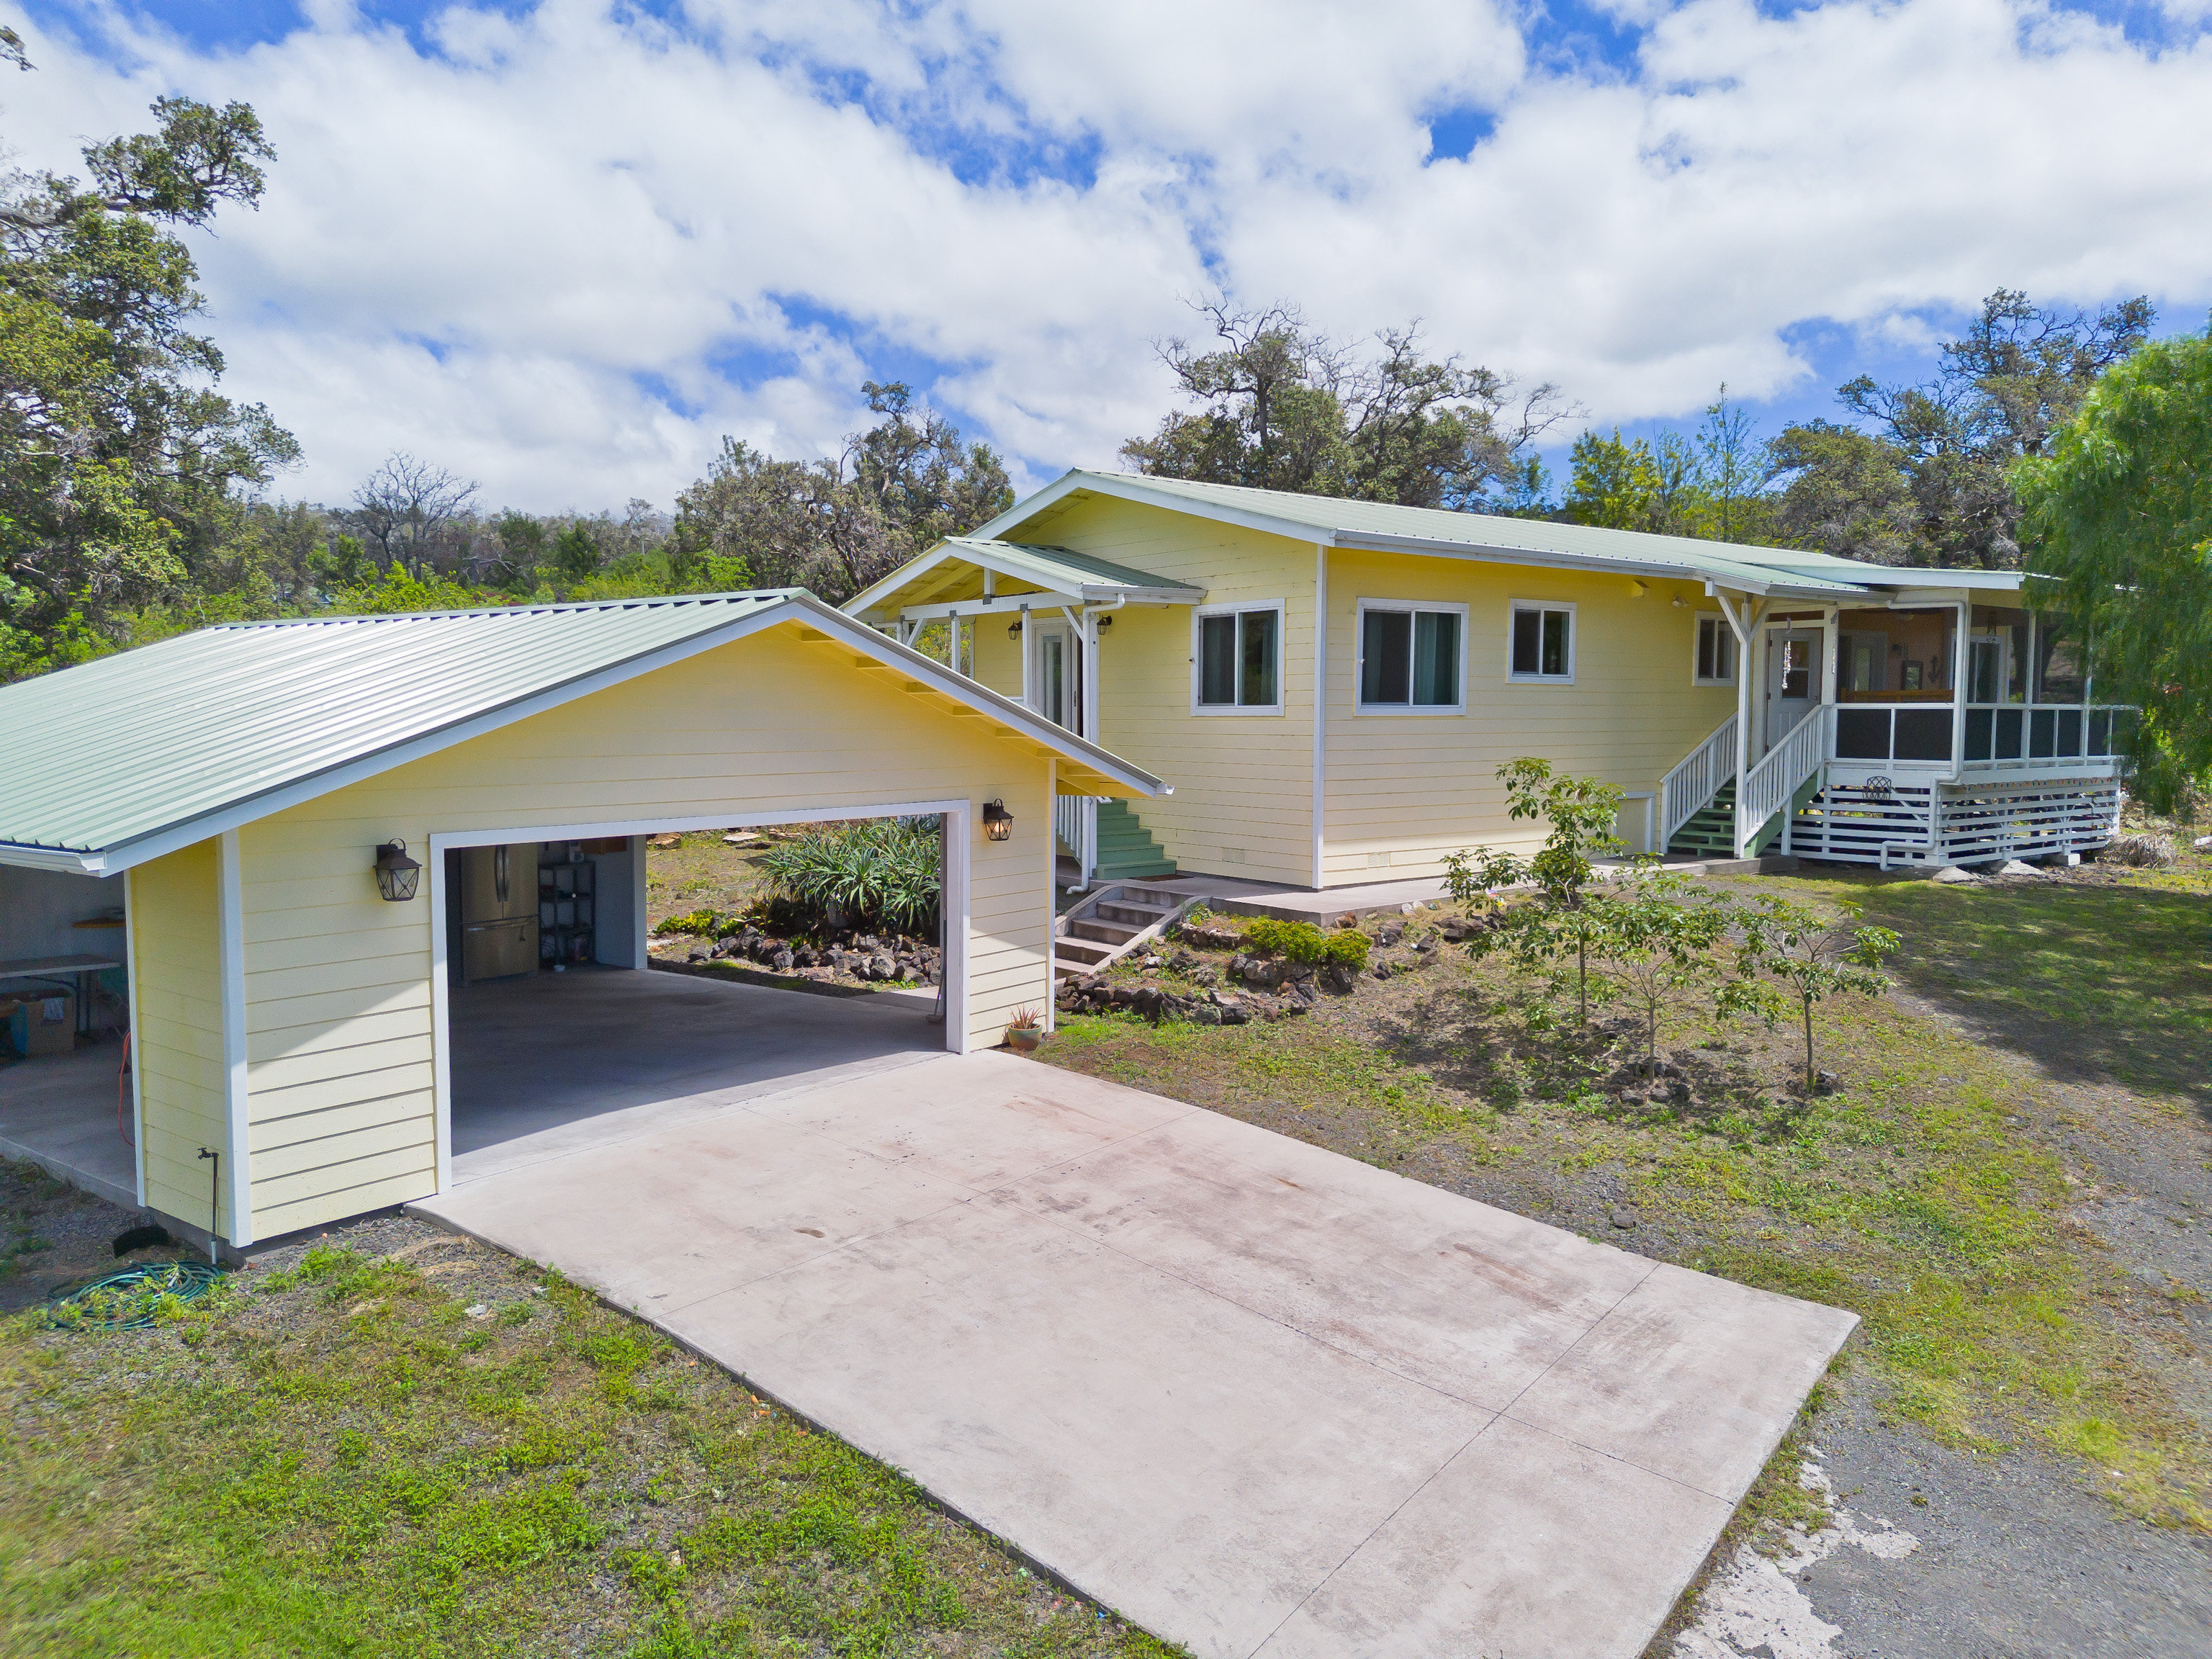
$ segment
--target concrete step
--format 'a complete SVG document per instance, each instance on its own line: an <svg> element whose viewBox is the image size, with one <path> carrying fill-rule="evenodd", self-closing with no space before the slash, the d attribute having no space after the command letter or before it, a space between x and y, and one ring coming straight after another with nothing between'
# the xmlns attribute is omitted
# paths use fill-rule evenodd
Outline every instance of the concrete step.
<svg viewBox="0 0 2212 1659"><path fill-rule="evenodd" d="M1066 937L1102 942L1109 946L1117 946L1127 943L1142 930L1143 923L1136 926L1084 917L1069 921Z"/></svg>
<svg viewBox="0 0 2212 1659"><path fill-rule="evenodd" d="M1128 925L1139 928L1150 927L1171 912L1174 907L1170 905L1153 905L1134 902L1121 899L1100 901L1094 913L1099 919Z"/></svg>
<svg viewBox="0 0 2212 1659"><path fill-rule="evenodd" d="M1057 953L1065 961L1073 961L1086 966L1101 962L1112 954L1112 945L1068 934L1061 934L1057 940Z"/></svg>

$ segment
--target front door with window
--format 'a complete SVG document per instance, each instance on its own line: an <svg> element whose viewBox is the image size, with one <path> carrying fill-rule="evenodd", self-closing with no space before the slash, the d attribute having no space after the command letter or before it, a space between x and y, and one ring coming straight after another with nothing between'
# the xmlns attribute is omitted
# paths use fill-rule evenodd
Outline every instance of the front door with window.
<svg viewBox="0 0 2212 1659"><path fill-rule="evenodd" d="M1820 661L1821 634L1817 631L1787 631L1771 635L1768 654L1765 747L1770 750L1820 704L1821 688Z"/></svg>
<svg viewBox="0 0 2212 1659"><path fill-rule="evenodd" d="M1027 625L1030 652L1030 678L1031 706L1046 718L1079 736L1083 732L1081 656L1082 641L1075 629L1064 620L1044 621L1032 617Z"/></svg>

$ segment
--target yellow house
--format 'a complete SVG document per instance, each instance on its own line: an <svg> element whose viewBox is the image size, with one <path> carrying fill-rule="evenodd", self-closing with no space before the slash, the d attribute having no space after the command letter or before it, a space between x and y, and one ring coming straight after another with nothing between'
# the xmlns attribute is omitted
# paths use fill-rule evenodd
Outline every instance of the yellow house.
<svg viewBox="0 0 2212 1659"><path fill-rule="evenodd" d="M598 932L578 961L647 967L643 837L652 831L898 816L932 816L942 826L944 1045L957 1052L997 1042L1016 1009L1050 1004L1054 793L1152 797L1161 782L1040 715L796 591L217 627L0 690L9 760L0 787L0 866L112 879L125 913L137 1201L238 1246L440 1192L452 1183L452 1037L448 1004L455 936L447 868L467 849L554 846L595 873ZM539 876L515 889L535 927Z"/></svg>
<svg viewBox="0 0 2212 1659"><path fill-rule="evenodd" d="M1183 481L1073 471L967 537L947 541L850 600L848 612L902 639L948 636L960 671L1101 745L1177 780L1174 796L1141 805L1062 797L1058 836L1088 882L1193 872L1321 889L1439 873L1447 854L1477 844L1527 846L1543 827L1508 818L1497 767L1530 754L1622 788L1626 848L1741 858L1770 850L1891 866L2075 854L2110 836L2118 809L2118 711L2096 704L2080 643L2023 607L2019 573L1900 569L1804 552Z"/></svg>

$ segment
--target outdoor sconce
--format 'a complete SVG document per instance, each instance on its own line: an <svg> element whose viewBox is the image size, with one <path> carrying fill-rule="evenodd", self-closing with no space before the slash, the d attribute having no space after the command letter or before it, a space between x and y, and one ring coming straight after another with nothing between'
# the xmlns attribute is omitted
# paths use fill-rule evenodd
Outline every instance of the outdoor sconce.
<svg viewBox="0 0 2212 1659"><path fill-rule="evenodd" d="M1007 636L1010 641L1019 639L1024 630L1024 617L1018 614L1009 625L1007 630Z"/></svg>
<svg viewBox="0 0 2212 1659"><path fill-rule="evenodd" d="M985 804L981 816L987 840L995 842L1003 842L1010 840L1013 821L1012 816L1005 807L1002 799L994 799Z"/></svg>
<svg viewBox="0 0 2212 1659"><path fill-rule="evenodd" d="M404 841L396 840L378 847L374 872L380 892L384 900L396 902L412 899L416 895L422 866L406 854Z"/></svg>

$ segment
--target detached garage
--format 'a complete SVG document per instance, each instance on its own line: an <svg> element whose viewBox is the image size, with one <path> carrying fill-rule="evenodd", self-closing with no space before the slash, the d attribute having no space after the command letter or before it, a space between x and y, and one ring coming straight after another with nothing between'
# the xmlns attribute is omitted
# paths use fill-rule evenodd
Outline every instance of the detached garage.
<svg viewBox="0 0 2212 1659"><path fill-rule="evenodd" d="M218 627L0 690L9 757L0 793L0 864L87 877L125 910L135 1182L141 1205L238 1246L446 1190L453 1176L452 988L470 977L533 972L520 939L465 936L447 870L478 904L503 905L563 848L595 903L562 910L562 965L644 968L644 836L659 830L925 815L942 825L944 1045L957 1052L995 1043L1018 1007L1050 1008L1054 796L1133 797L1160 793L1161 783L1032 712L795 591Z"/></svg>

